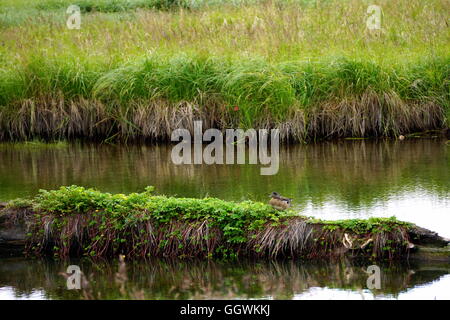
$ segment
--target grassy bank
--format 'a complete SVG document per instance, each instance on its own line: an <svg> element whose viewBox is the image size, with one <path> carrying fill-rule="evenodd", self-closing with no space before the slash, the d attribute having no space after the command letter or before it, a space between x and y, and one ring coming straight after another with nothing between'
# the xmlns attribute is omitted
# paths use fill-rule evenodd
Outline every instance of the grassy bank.
<svg viewBox="0 0 450 320"><path fill-rule="evenodd" d="M37 4L24 0L17 2L7 1L0 6L0 33L3 39L0 52L0 139L64 138L137 139L163 140L169 138L172 130L181 126L191 129L193 119L204 119L204 127L226 128L231 127L280 128L282 139L300 141L318 138L396 135L446 127L449 114L449 44L446 12L450 9L447 1L379 1L383 11L381 31L370 32L366 29L367 3L363 1L246 1L229 3L220 1L167 2L168 6L157 6L158 1L78 1L83 13L81 30L67 30L65 9L68 1L42 1Z"/></svg>
<svg viewBox="0 0 450 320"><path fill-rule="evenodd" d="M75 186L50 191L43 191L31 200L20 199L9 202L3 212L12 214L9 219L25 219L30 227L27 248L29 254L52 254L59 257L86 255L96 257L116 256L121 253L131 257L222 257L231 258L241 256L270 257L295 257L312 258L340 256L347 253L376 258L396 258L408 252L409 237L408 230L412 225L392 218L373 218L366 220L325 221L304 217L293 211L277 211L263 203L248 201L237 203L211 198L199 199L158 196L152 194L152 187L142 193L122 194L110 194Z"/></svg>

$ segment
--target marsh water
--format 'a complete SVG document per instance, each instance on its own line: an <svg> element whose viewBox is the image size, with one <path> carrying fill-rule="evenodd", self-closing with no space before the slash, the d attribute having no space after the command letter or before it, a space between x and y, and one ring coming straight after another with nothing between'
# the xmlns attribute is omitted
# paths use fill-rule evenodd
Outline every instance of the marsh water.
<svg viewBox="0 0 450 320"><path fill-rule="evenodd" d="M118 261L92 261L88 260L59 262L50 260L28 260L21 258L5 258L0 263L0 299L166 299L347 299L449 299L448 292L450 284L450 265L413 262L380 265L381 271L381 289L367 290L367 275L365 271L370 263L350 261L329 262L323 261L310 262L292 261L263 261L241 260L232 262L187 260L156 260L127 262L126 271L128 279L123 286L117 282ZM79 266L86 275L88 289L80 290L67 290L65 278L60 275L70 264Z"/></svg>
<svg viewBox="0 0 450 320"><path fill-rule="evenodd" d="M42 144L38 143L16 144L0 144L0 201L34 195L41 189L49 189L72 184L94 187L103 191L126 193L143 191L147 185L155 186L157 193L176 196L197 197L211 196L234 201L248 200L267 201L269 193L276 191L293 199L294 209L305 215L329 219L384 217L393 216L433 230L446 237L450 237L450 143L441 139L408 139L404 141L374 140L343 141L281 147L279 172L272 176L260 176L260 165L174 165L171 160L171 146L139 145ZM209 298L275 298L374 299L391 298L450 299L450 265L446 263L404 262L382 266L382 286L380 290L369 290L366 285L367 275L364 271L368 266L365 262L245 261L223 262L180 260L156 260L127 263L128 280L126 294L114 282L117 261L77 261L89 279L95 298L121 298L124 294L132 298L194 299ZM57 273L64 271L69 262L59 262L40 259L0 258L0 298L50 299L83 298L82 292L66 290L64 278Z"/></svg>

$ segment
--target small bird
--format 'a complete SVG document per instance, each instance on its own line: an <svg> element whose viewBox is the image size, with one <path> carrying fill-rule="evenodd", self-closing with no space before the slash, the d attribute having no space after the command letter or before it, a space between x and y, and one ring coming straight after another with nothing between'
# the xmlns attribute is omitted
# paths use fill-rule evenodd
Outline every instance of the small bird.
<svg viewBox="0 0 450 320"><path fill-rule="evenodd" d="M284 210L290 207L292 199L281 196L280 194L276 192L272 192L270 196L269 204L274 208L278 210Z"/></svg>

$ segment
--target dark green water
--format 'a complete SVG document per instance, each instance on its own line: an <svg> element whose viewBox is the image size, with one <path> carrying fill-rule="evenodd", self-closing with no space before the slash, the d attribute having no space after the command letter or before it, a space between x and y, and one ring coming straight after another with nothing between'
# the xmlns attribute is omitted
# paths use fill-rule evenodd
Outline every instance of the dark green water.
<svg viewBox="0 0 450 320"><path fill-rule="evenodd" d="M280 151L280 170L275 176L260 176L260 165L173 165L170 156L171 146L127 146L64 144L55 146L0 144L0 201L36 194L41 187L46 189L73 184L95 187L103 191L126 193L140 191L152 184L160 194L195 197L211 196L236 201L249 199L267 202L269 193L275 191L292 198L295 209L307 215L330 219L359 218L374 216L393 216L439 232L443 236L450 237L450 144L438 139L420 139L401 141L349 141L282 147ZM395 265L382 269L385 277L384 287L375 293L365 288L367 276L362 270L368 266L357 266L339 263L305 264L298 262L238 262L225 264L195 261L154 261L137 263L128 266L130 290L143 291L146 298L326 298L366 298L449 298L450 273L448 265ZM48 261L41 261L0 259L0 298L37 298L41 299L80 298L79 293L65 290L65 280L57 274L65 269L67 265ZM103 298L118 298L121 293L114 283L115 262L106 262L102 265L83 262L82 270L88 275L94 274L97 292Z"/></svg>

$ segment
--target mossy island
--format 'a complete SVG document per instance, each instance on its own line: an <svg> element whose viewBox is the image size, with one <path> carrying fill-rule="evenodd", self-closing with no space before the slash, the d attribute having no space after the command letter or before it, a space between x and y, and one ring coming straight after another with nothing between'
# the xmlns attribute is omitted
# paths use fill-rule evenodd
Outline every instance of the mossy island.
<svg viewBox="0 0 450 320"><path fill-rule="evenodd" d="M143 193L112 194L77 186L71 186L49 191L43 190L36 196L30 199L18 199L2 204L0 219L0 235L3 245L22 248L27 255L52 255L59 258L66 258L71 256L108 257L124 255L130 258L170 257L185 258L236 258L244 256L258 258L295 258L308 259L347 256L377 259L395 259L404 258L417 251L431 252L417 247L423 246L434 247L437 256L444 260L450 258L447 246L449 240L440 237L435 233L406 222L398 221L395 217L326 221L302 216L293 210L279 211L264 203L250 201L230 202L214 198L195 199L170 197L153 194L153 187L148 187Z"/></svg>

